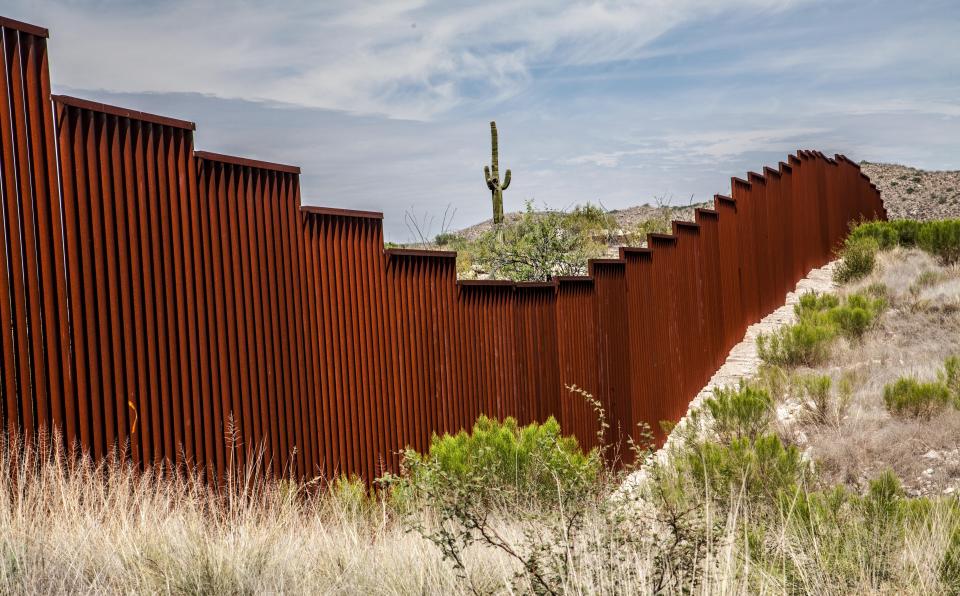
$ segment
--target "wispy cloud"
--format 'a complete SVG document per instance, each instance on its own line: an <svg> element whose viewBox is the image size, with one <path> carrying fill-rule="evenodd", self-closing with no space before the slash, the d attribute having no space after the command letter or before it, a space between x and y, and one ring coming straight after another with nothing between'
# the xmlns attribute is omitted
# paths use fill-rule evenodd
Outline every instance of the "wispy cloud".
<svg viewBox="0 0 960 596"><path fill-rule="evenodd" d="M332 1L238 2L223 0L169 0L155 3L73 2L62 0L14 0L14 13L25 13L55 28L59 80L66 86L121 92L199 92L226 98L261 100L401 118L427 119L446 112L465 101L501 100L527 88L534 68L598 64L635 58L650 42L681 23L736 9L779 11L794 3L769 0L735 0L721 4L708 0L638 0L623 2L490 1L479 4L418 0L379 2Z"/></svg>
<svg viewBox="0 0 960 596"><path fill-rule="evenodd" d="M3 14L51 27L51 65L57 90L198 122L197 147L302 165L304 202L384 211L388 238L406 240L403 211L441 213L448 203L457 209L456 225L468 225L489 216L489 194L479 172L489 158L487 120L496 119L501 131L501 166L514 170L505 208L518 210L527 198L559 208L592 200L614 209L664 196L703 199L728 189L729 176L775 162L802 146L846 154L853 158L903 162L929 168L960 168L960 7L955 0L828 2L824 0L490 0L481 4L454 1L168 0L7 0Z"/></svg>

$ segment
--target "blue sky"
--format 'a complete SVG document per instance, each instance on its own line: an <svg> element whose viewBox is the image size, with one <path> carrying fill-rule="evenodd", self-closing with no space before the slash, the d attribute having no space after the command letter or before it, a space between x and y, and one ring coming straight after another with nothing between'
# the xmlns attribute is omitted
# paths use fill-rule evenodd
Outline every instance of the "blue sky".
<svg viewBox="0 0 960 596"><path fill-rule="evenodd" d="M592 200L613 209L664 197L680 204L729 190L729 177L779 160L801 146L861 159L898 162L933 169L960 169L960 1L827 1L793 0L562 2L558 0L463 2L420 0L361 2L171 0L138 3L113 0L11 0L3 15L49 27L54 91L197 121L196 148L301 165L303 203L383 211L388 239L410 240L404 213L413 214L432 233L439 232L444 208L455 209L454 229L489 217L490 198L481 173L489 158L488 120L496 119L501 137L501 168L513 169L513 183L504 196L507 210L520 209L525 201L561 208Z"/></svg>

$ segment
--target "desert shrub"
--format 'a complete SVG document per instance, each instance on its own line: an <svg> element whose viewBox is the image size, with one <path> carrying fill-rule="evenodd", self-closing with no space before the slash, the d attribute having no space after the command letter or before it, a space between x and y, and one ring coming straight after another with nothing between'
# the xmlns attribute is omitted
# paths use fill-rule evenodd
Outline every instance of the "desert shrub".
<svg viewBox="0 0 960 596"><path fill-rule="evenodd" d="M946 386L956 407L960 409L960 356L954 355L945 359L943 369L937 373L939 382Z"/></svg>
<svg viewBox="0 0 960 596"><path fill-rule="evenodd" d="M459 244L463 242L463 238L459 234L452 232L440 232L434 239L434 244L440 247L445 247Z"/></svg>
<svg viewBox="0 0 960 596"><path fill-rule="evenodd" d="M780 366L766 363L762 363L752 381L755 386L765 389L775 402L782 401L787 394L793 383L793 376L791 373Z"/></svg>
<svg viewBox="0 0 960 596"><path fill-rule="evenodd" d="M802 321L792 325L785 326L769 334L761 334L757 339L758 355L765 363L780 366L812 366L824 361L829 355L829 342L834 338L834 333L830 327Z"/></svg>
<svg viewBox="0 0 960 596"><path fill-rule="evenodd" d="M747 437L736 438L728 443L708 441L699 444L686 452L683 460L677 463L678 469L690 475L691 486L704 487L707 491L704 497L720 504L722 511L729 510L730 498L745 499L759 510L773 505L781 495L796 493L807 467L795 445L785 445L777 435L763 434L752 440Z"/></svg>
<svg viewBox="0 0 960 596"><path fill-rule="evenodd" d="M817 424L822 424L828 422L831 418L833 410L833 406L830 393L832 382L830 375L810 375L801 379L800 384L807 400L805 405L809 414Z"/></svg>
<svg viewBox="0 0 960 596"><path fill-rule="evenodd" d="M921 249L936 255L949 264L960 260L960 219L953 220L945 220L924 222L918 233L917 244Z"/></svg>
<svg viewBox="0 0 960 596"><path fill-rule="evenodd" d="M561 211L534 211L532 203L528 202L524 213L517 219L485 232L472 244L458 248L463 252L462 261L470 267L469 271L464 270L464 265L457 266L465 276L481 274L494 278L518 281L545 281L554 276L586 274L588 260L605 255L606 243L603 234L610 224L609 218L599 207L579 206L569 213Z"/></svg>
<svg viewBox="0 0 960 596"><path fill-rule="evenodd" d="M867 493L862 496L840 485L821 492L800 492L792 499L782 498L782 509L786 522L784 532L797 542L816 545L806 557L792 556L787 553L758 550L755 557L774 573L782 573L792 592L801 592L811 572L823 577L825 585L831 585L840 593L855 591L855 587L865 579L874 590L879 588L894 578L897 554L903 543L906 528L917 519L929 519L930 502L924 499L911 500L905 499L900 480L888 470L869 482Z"/></svg>
<svg viewBox="0 0 960 596"><path fill-rule="evenodd" d="M738 387L715 388L713 397L705 399L705 407L712 417L714 430L722 441L727 442L742 438L754 440L768 428L773 416L773 402L767 391L742 382Z"/></svg>
<svg viewBox="0 0 960 596"><path fill-rule="evenodd" d="M869 237L857 238L849 238L841 254L842 260L833 273L834 282L846 283L858 280L870 274L874 268L879 245L875 239Z"/></svg>
<svg viewBox="0 0 960 596"><path fill-rule="evenodd" d="M799 322L781 328L771 333L759 335L757 339L758 354L765 363L780 366L813 366L826 360L830 353L831 342L840 335L850 340L860 340L886 306L884 298L873 298L864 293L854 293L842 299L834 294L817 294L809 292L802 296L794 309Z"/></svg>
<svg viewBox="0 0 960 596"><path fill-rule="evenodd" d="M871 298L858 293L847 296L844 302L829 309L827 313L831 321L836 327L838 332L847 339L859 340L873 324L877 317L886 308L886 300L879 298Z"/></svg>
<svg viewBox="0 0 960 596"><path fill-rule="evenodd" d="M850 233L845 243L851 243L860 241L866 239L871 239L875 241L880 249L889 249L900 244L900 238L899 233L893 225L893 222L871 221L856 226Z"/></svg>
<svg viewBox="0 0 960 596"><path fill-rule="evenodd" d="M896 220L888 222L876 221L861 224L852 230L847 240L848 244L869 238L876 241L880 249L887 249L896 246L912 247L916 246L950 263L960 261L960 219L946 219L922 222L912 220Z"/></svg>
<svg viewBox="0 0 960 596"><path fill-rule="evenodd" d="M946 551L938 569L941 581L950 594L960 594L960 524L958 524L951 535Z"/></svg>
<svg viewBox="0 0 960 596"><path fill-rule="evenodd" d="M544 422L521 426L511 417L501 422L482 415L475 423L471 432L461 431L455 435L434 436L425 456L408 449L404 454L403 465L407 473L405 481L399 484L415 493L427 494L435 498L466 488L485 503L519 498L550 502L577 494L592 485L598 477L600 462L595 454L582 452L576 438L562 435L559 424L552 416Z"/></svg>
<svg viewBox="0 0 960 596"><path fill-rule="evenodd" d="M935 414L943 410L948 404L950 400L950 392L946 385L940 382L921 382L913 378L905 377L885 386L884 391L884 402L888 411L895 416L903 418L907 417L929 419Z"/></svg>

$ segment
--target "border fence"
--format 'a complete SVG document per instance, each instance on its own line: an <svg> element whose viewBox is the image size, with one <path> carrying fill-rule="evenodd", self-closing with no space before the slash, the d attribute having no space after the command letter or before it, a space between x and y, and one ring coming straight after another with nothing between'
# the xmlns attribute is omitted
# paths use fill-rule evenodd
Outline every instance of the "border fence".
<svg viewBox="0 0 960 596"><path fill-rule="evenodd" d="M401 448L426 449L432 434L467 429L480 414L528 422L553 416L587 448L597 442L597 419L592 407L565 387L575 384L595 396L610 416L609 441L638 437L637 423L677 420L749 326L777 307L806 271L826 263L853 220L887 217L878 190L850 159L801 150L775 168L733 179L731 197L716 195L713 209L697 209L694 222L673 222L672 234L649 234L647 248L621 248L619 258L591 260L587 277L560 277L549 282L457 281L454 252L384 249L380 213L301 206L298 168L194 150L194 123L51 94L45 29L0 17L3 51L0 84L0 319L0 426L30 439L42 429L54 429L100 458L118 444L142 467L164 461L192 466L215 476L261 452L273 473L304 477L354 472L368 479L397 466Z"/></svg>

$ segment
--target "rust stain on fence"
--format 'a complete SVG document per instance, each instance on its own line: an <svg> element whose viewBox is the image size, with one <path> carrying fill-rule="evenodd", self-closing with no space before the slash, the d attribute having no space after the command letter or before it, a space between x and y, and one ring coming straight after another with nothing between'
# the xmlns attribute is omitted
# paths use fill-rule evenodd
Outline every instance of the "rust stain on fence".
<svg viewBox="0 0 960 596"><path fill-rule="evenodd" d="M676 420L750 325L778 306L805 272L828 261L852 220L887 217L877 189L852 161L801 150L783 163L731 181L731 196L716 195L712 209L697 209L694 222L673 222L672 234L649 234L646 248L621 248L619 258L593 260L588 275L539 283L456 280L455 253L384 249L381 213L301 206L298 167L194 150L194 123L64 96L50 96L45 29L0 17L3 75L0 79L0 319L0 427L32 437L40 429L56 429L100 458L115 445L127 445L132 460L144 466L166 461L204 471L213 478L262 454L272 474L302 477L355 472L368 480L397 466L402 448L427 449L432 434L467 429L480 414L528 422L554 416L588 448L598 444L597 418L592 406L565 388L573 384L595 396L611 423L604 440L623 447L627 438L640 439L639 423L647 424L661 441L660 420Z"/></svg>

